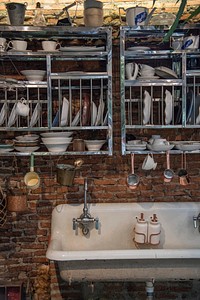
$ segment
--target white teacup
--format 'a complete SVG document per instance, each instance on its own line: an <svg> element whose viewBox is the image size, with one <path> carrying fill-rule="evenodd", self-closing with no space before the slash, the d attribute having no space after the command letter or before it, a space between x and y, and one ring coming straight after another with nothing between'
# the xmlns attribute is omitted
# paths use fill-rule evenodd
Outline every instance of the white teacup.
<svg viewBox="0 0 200 300"><path fill-rule="evenodd" d="M27 47L27 41L19 40L12 40L8 43L8 47L12 49L13 50L22 51L26 51Z"/></svg>
<svg viewBox="0 0 200 300"><path fill-rule="evenodd" d="M30 108L29 107L26 103L28 102L23 98L21 98L17 104L16 107L16 113L20 116L27 117L29 113Z"/></svg>
<svg viewBox="0 0 200 300"><path fill-rule="evenodd" d="M44 51L54 51L59 49L60 47L60 43L59 43L55 41L42 41L42 47Z"/></svg>
<svg viewBox="0 0 200 300"><path fill-rule="evenodd" d="M151 169L155 170L157 166L157 164L154 160L153 155L149 154L145 157L145 158L142 165L142 169L145 170L151 170Z"/></svg>
<svg viewBox="0 0 200 300"><path fill-rule="evenodd" d="M138 73L138 69L139 69L137 64L135 63L127 63L125 67L125 71L126 77L128 80L135 80L137 77Z"/></svg>
<svg viewBox="0 0 200 300"><path fill-rule="evenodd" d="M1 37L0 38L0 51L5 51L7 47L6 39Z"/></svg>

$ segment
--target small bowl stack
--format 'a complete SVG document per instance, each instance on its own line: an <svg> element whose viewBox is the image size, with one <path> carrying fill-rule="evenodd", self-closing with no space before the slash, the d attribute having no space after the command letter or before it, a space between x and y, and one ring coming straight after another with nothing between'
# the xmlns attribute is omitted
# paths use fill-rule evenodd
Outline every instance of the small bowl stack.
<svg viewBox="0 0 200 300"><path fill-rule="evenodd" d="M66 133L66 135L62 132L56 132L58 133L45 133L41 134L41 139L44 144L50 153L51 152L57 152L55 153L65 152L67 149L72 140L72 137L68 136L72 134L71 132ZM51 135L53 134L53 136Z"/></svg>
<svg viewBox="0 0 200 300"><path fill-rule="evenodd" d="M28 135L17 136L14 141L14 149L20 152L26 152L30 153L36 151L40 148L39 143L39 136L35 134L26 134Z"/></svg>
<svg viewBox="0 0 200 300"><path fill-rule="evenodd" d="M106 142L106 140L85 140L85 144L87 149L89 150L87 151L99 151Z"/></svg>

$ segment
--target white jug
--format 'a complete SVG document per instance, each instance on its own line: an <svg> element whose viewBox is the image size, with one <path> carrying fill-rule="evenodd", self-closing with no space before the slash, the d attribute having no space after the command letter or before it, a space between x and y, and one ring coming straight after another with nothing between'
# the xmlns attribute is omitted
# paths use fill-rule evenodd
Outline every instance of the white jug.
<svg viewBox="0 0 200 300"><path fill-rule="evenodd" d="M135 7L131 7L126 10L126 22L128 26L135 26L140 25L145 26L143 25L148 25L150 19L153 13L156 8L153 8L150 14L148 8L144 7L137 6Z"/></svg>
<svg viewBox="0 0 200 300"><path fill-rule="evenodd" d="M199 47L199 35L195 36L194 35L190 35L190 36L184 38L183 43L182 50L193 49L198 49Z"/></svg>

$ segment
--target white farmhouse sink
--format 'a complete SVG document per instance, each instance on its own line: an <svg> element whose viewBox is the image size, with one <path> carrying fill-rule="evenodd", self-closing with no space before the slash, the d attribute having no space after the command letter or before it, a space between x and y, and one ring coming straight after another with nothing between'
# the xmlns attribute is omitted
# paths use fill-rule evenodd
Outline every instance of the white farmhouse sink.
<svg viewBox="0 0 200 300"><path fill-rule="evenodd" d="M74 205L66 204L55 207L52 214L51 235L51 239L46 254L47 258L57 262L59 267L61 277L65 280L69 281L74 280L78 281L85 280L99 281L114 280L147 280L151 278L162 280L169 279L198 279L200 276L200 234L198 228L194 228L193 221L193 216L197 216L200 211L200 203L192 202L181 202L177 203L113 203L89 204L89 211L92 217L98 217L100 225L97 231L93 225L88 235L84 236L81 229L73 230L73 218L79 218L83 211L83 205ZM161 225L161 233L160 244L156 246L148 245L137 245L134 241L134 229L136 222L136 218L143 212L145 219L149 220L152 215L156 213Z"/></svg>

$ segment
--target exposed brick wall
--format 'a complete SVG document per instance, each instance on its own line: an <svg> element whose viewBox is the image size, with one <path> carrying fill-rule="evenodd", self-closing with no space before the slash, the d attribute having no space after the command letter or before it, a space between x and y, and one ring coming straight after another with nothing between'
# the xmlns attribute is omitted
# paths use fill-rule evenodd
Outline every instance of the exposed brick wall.
<svg viewBox="0 0 200 300"><path fill-rule="evenodd" d="M119 7L127 8L129 7L133 7L137 5L144 6L148 8L152 7L153 0L152 1L144 0L138 0L134 1L134 3L130 0L122 1L116 0L118 1L111 1L101 0L103 3L104 13L104 17L109 16L113 13L114 14L119 14ZM56 0L42 0L38 2L40 2L43 9L44 14L47 21L48 25L52 24L56 24L57 21L54 14L60 12L66 6L72 3L74 1ZM166 1L162 0L156 0L156 9L155 13L159 14L164 7L166 12L171 12L176 14L179 7L180 1L170 0ZM25 25L32 25L33 16L37 1L29 0L25 2L29 3L27 4L26 14ZM83 1L78 1L77 10L75 6L69 9L70 17L73 17L76 13L78 18L83 17ZM184 18L195 8L199 6L198 1L192 0L188 0L185 9L183 17ZM12 1L6 0L0 3L0 16L7 16L7 12L5 8L5 4ZM7 22L6 19L0 19L0 24L4 24ZM19 0L18 3L23 3L26 1ZM82 20L77 20L78 23L83 21Z"/></svg>
<svg viewBox="0 0 200 300"><path fill-rule="evenodd" d="M42 158L38 157L35 161L35 171L41 175L41 185L38 189L27 194L29 211L22 213L8 213L5 225L0 228L0 282L21 280L27 288L28 281L33 282L37 275L37 270L40 265L49 263L45 256L50 235L51 217L52 210L57 204L83 201L83 181L85 176L96 176L100 178L94 180L93 184L89 186L89 192L91 196L92 202L117 202L168 201L200 201L199 189L200 185L200 163L198 154L187 155L187 166L192 182L186 187L180 186L177 175L170 184L163 183L163 172L166 166L166 159L164 155L156 155L155 158L158 163L156 171L146 172L142 171L141 166L144 156L136 154L136 166L135 170L141 178L141 182L137 190L131 191L126 185L126 179L130 171L130 157L122 157L120 153L120 103L119 80L119 46L115 45L113 51L113 104L114 126L114 153L113 157L97 156L83 156L84 164L82 168L77 174L74 185L70 187L62 187L56 182L55 169L57 158ZM199 292L199 282L186 281L182 282L155 283L156 299L184 299L190 299ZM51 282L51 300L71 299L78 300L84 299L85 287L80 283L73 283L69 285L61 280L56 265L50 262ZM124 295L140 300L145 299L144 283L103 283L103 290L99 284L101 298L117 297L119 299ZM192 129L188 130L162 130L162 134L172 140L177 136L181 136L183 140L191 138L199 140L199 130ZM12 179L23 182L23 176L29 169L29 158L17 158L19 173L13 174ZM171 167L177 172L181 165L181 156L171 155ZM150 137L156 131L138 130L134 134ZM73 163L75 157L64 157L62 162Z"/></svg>

